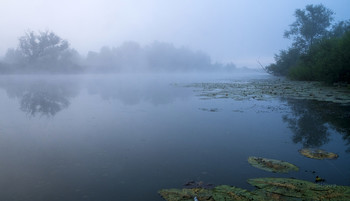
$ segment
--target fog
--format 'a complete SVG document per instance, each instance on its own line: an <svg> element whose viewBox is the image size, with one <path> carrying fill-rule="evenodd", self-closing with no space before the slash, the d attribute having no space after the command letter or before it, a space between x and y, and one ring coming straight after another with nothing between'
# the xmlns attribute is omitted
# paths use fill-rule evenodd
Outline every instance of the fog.
<svg viewBox="0 0 350 201"><path fill-rule="evenodd" d="M5 0L0 2L0 22L2 29L0 36L0 55L4 56L9 48L16 48L18 44L18 38L24 35L26 31L51 31L69 42L71 48L77 51L81 57L86 58L97 65L106 64L106 68L113 64L118 66L116 71L122 70L124 64L132 64L128 61L106 61L100 64L96 64L97 60L102 59L109 50L115 56L128 53L119 53L133 44L139 50L127 60L133 60L136 66L145 65L145 70L149 70L151 61L155 56L149 55L161 48L174 48L165 54L175 53L172 57L181 55L180 64L186 57L192 57L188 63L201 65L205 68L209 68L207 64L233 64L237 67L260 68L257 59L265 66L273 61L273 55L290 44L290 41L283 38L283 33L294 20L293 12L298 8L303 8L307 4L317 4L321 3L337 13L335 21L349 19L350 15L347 9L350 5L347 0L331 1L325 1L315 0L306 2L301 0L286 2L271 0L261 2L252 0L246 1L181 1L164 2L159 0L143 1L134 0L130 1L113 1L109 0L99 1L51 1L37 0L33 1L15 0ZM204 60L198 63L199 58ZM165 55L159 55L158 59Z"/></svg>
<svg viewBox="0 0 350 201"><path fill-rule="evenodd" d="M161 201L167 200L164 189L180 189L170 191L171 200L179 199L198 200L229 200L235 197L253 196L256 200L267 200L276 193L251 186L249 180L256 178L275 178L283 182L279 186L294 186L294 182L289 185L290 177L304 184L316 181L316 175L325 180L317 189L315 200L327 196L339 200L349 192L343 185L350 186L350 162L350 104L349 81L332 83L336 87L324 86L319 82L295 81L279 72L289 72L290 67L306 58L331 62L326 66L339 71L341 79L350 77L348 65L349 43L343 39L344 35L350 38L350 0L296 0L292 1L270 0L172 0L73 0L0 0L0 173L0 201L83 201L116 200L126 201L143 200ZM286 29L297 30L307 27L313 33L317 24L326 24L321 31L312 37L295 34L289 40L283 37ZM332 71L310 67L305 64L300 66L300 74L336 76ZM311 42L332 39L325 47L337 53L312 49L310 57L304 52ZM302 155L300 150L311 148L316 155L333 155L334 160L314 160ZM313 21L300 28L295 20L302 16L308 21L311 15L327 19ZM309 4L315 4L315 15L295 10L304 8ZM324 195L323 188L335 188L335 194ZM304 199L304 194L310 196L312 187L294 199ZM300 39L300 49L293 48L293 39ZM256 157L262 169L251 163L251 157ZM290 166L298 167L300 171L283 172ZM329 12L321 4L335 12L333 23ZM297 185L293 192L302 192ZM316 62L318 67L323 67L322 63Z"/></svg>

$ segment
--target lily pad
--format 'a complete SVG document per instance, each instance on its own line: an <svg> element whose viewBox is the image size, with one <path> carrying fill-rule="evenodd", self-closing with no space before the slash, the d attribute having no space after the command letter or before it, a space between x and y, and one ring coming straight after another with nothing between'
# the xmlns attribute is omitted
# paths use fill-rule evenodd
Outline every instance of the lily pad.
<svg viewBox="0 0 350 201"><path fill-rule="evenodd" d="M294 179L284 178L260 178L256 179L249 179L248 183L266 192L278 194L286 196L293 198L299 198L303 200L346 200L350 200L350 187L346 186L326 185L321 185L306 181Z"/></svg>
<svg viewBox="0 0 350 201"><path fill-rule="evenodd" d="M212 189L197 188L189 189L164 189L159 191L159 193L166 201L193 201L195 197L200 201L204 200L211 201L220 201L224 200L228 201L241 200L243 201L248 200L257 200L261 201L268 200L284 200L288 201L295 200L326 200L335 201L350 200L350 186L322 185L306 181L287 178L258 178L256 179L249 179L248 183L258 188L258 189L251 191L235 187L224 185L218 186Z"/></svg>
<svg viewBox="0 0 350 201"><path fill-rule="evenodd" d="M225 185L221 185L213 189L213 197L215 201L228 200L226 201L233 200L243 200L241 201L250 200L269 200L263 196L266 196L261 194L256 194L253 192L243 189L235 187Z"/></svg>
<svg viewBox="0 0 350 201"><path fill-rule="evenodd" d="M334 159L338 158L338 155L334 153L325 151L320 149L309 149L305 148L298 151L303 155L309 158L322 160L323 159Z"/></svg>
<svg viewBox="0 0 350 201"><path fill-rule="evenodd" d="M196 83L186 86L190 87L194 87L201 97L205 99L228 98L236 100L245 100L249 99L262 100L266 100L272 97L312 100L329 102L338 103L346 105L350 105L350 90L346 87L332 87L324 85L319 82L314 82L292 81L285 79L262 79L258 80L251 80L247 82L240 81L236 82L218 83Z"/></svg>
<svg viewBox="0 0 350 201"><path fill-rule="evenodd" d="M184 186L184 187L189 189L196 188L211 189L215 187L214 184L209 183L205 183L202 181L189 181L185 183Z"/></svg>
<svg viewBox="0 0 350 201"><path fill-rule="evenodd" d="M248 161L252 166L266 171L280 173L287 173L290 171L298 171L299 169L298 167L290 163L284 161L272 159L263 158L259 157L250 157L249 156Z"/></svg>
<svg viewBox="0 0 350 201"><path fill-rule="evenodd" d="M221 185L211 189L193 188L195 189L164 189L159 191L159 193L165 200L170 201L193 201L195 197L200 201L202 200L211 201L218 201L225 200L229 201L238 200L246 201L251 200L267 200L269 199L264 199L264 195L260 194L255 194L247 190L235 187L225 185Z"/></svg>
<svg viewBox="0 0 350 201"><path fill-rule="evenodd" d="M163 198L168 201L193 201L195 197L202 199L205 198L209 198L212 196L212 192L210 190L206 189L203 189L197 188L195 189L165 189L161 190L158 192L161 196ZM211 199L206 199L209 200Z"/></svg>

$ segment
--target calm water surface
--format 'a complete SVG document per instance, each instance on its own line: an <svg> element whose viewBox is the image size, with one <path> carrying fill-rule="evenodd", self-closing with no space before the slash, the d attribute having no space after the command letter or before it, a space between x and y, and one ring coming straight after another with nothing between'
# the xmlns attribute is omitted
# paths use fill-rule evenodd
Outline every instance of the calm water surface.
<svg viewBox="0 0 350 201"><path fill-rule="evenodd" d="M240 82L255 79L271 79L268 75L256 74L216 76L180 75L169 76L165 75L63 76L0 76L0 200L31 201L63 200L67 201L148 200L162 200L156 192L161 188L182 188L184 183L190 180L202 181L208 183L233 185L243 188L254 189L245 182L248 178L262 177L291 177L313 181L316 175L327 179L327 184L350 185L350 114L350 108L346 106L299 100L271 99L263 101L251 100L238 101L231 99L204 99L199 96L198 89L183 86L191 83L210 82ZM285 160L300 167L300 171L287 174L270 173L250 166L247 161L248 156L257 156ZM297 151L304 147L316 147L337 153L341 156L336 160L314 160L303 157Z"/></svg>

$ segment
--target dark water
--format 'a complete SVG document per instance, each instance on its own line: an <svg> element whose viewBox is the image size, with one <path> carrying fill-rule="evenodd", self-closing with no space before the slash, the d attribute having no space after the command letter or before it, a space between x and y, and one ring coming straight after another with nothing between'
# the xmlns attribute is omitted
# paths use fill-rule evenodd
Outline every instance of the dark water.
<svg viewBox="0 0 350 201"><path fill-rule="evenodd" d="M202 181L208 183L233 185L243 188L254 189L245 182L248 178L263 177L291 177L313 181L316 175L327 179L327 184L350 185L350 107L333 104L297 100L271 99L264 101L250 100L236 101L232 99L211 99L203 100L193 88L183 86L189 83L200 82L245 81L251 79L271 79L266 75L217 76L179 75L174 76L158 75L145 75L101 76L0 76L0 200L31 201L63 200L67 201L92 200L96 201L119 200L162 200L156 192L163 188L182 188L183 184L190 180ZM287 174L270 173L250 166L247 161L248 156L257 156L285 160L299 166L301 171ZM337 160L314 160L303 157L297 151L304 147L317 147L340 154Z"/></svg>

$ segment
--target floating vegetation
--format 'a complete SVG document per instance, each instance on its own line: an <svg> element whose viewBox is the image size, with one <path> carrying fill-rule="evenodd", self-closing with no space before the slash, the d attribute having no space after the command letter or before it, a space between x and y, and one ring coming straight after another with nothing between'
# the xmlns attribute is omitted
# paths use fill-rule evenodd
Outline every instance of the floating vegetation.
<svg viewBox="0 0 350 201"><path fill-rule="evenodd" d="M323 159L334 159L338 158L338 155L334 153L325 151L320 149L311 149L305 148L298 151L303 155L309 158L322 160Z"/></svg>
<svg viewBox="0 0 350 201"><path fill-rule="evenodd" d="M198 188L211 189L215 187L214 184L209 183L205 183L202 181L188 181L188 182L184 184L184 187L189 189Z"/></svg>
<svg viewBox="0 0 350 201"><path fill-rule="evenodd" d="M348 186L325 185L321 185L306 181L294 179L284 178L260 178L256 179L249 179L248 183L264 191L281 195L287 196L291 198L299 198L299 200L338 200L336 201L345 200L350 200L350 187Z"/></svg>
<svg viewBox="0 0 350 201"><path fill-rule="evenodd" d="M298 171L299 169L298 167L290 163L284 161L272 159L263 158L259 157L250 157L249 156L248 161L252 166L266 171L280 173L287 173L290 171Z"/></svg>
<svg viewBox="0 0 350 201"><path fill-rule="evenodd" d="M208 112L217 112L220 110L217 108L209 108L211 109L205 108L199 108L200 110Z"/></svg>
<svg viewBox="0 0 350 201"><path fill-rule="evenodd" d="M231 98L237 100L245 100L250 99L261 100L265 100L271 97L276 97L298 99L313 100L331 102L343 104L350 104L350 90L346 87L333 87L324 85L318 82L292 81L285 79L263 79L259 80L254 80L250 82L215 83L196 83L187 86L198 88L199 95L204 99L221 98Z"/></svg>
<svg viewBox="0 0 350 201"><path fill-rule="evenodd" d="M321 185L307 181L285 178L259 178L255 179L249 179L248 183L258 188L252 191L230 186L223 185L210 189L201 188L185 189L164 189L159 191L159 193L166 201L192 201L196 198L197 200L218 201L224 200L228 201L241 200L243 201L248 200L301 200L328 200L333 201L350 200L350 187L346 186L326 185Z"/></svg>
<svg viewBox="0 0 350 201"><path fill-rule="evenodd" d="M325 179L322 178L318 176L316 176L315 181L316 183L321 182L325 182Z"/></svg>
<svg viewBox="0 0 350 201"><path fill-rule="evenodd" d="M163 198L168 201L193 201L195 197L201 199L205 198L205 199L209 200L208 197L209 199L212 195L212 193L210 190L204 189L163 189L165 190L161 190L158 192L161 196Z"/></svg>
<svg viewBox="0 0 350 201"><path fill-rule="evenodd" d="M193 201L195 197L200 201L204 200L208 201L235 200L261 200L262 195L257 195L247 190L235 187L225 185L221 185L211 189L193 188L195 189L164 189L159 191L159 193L165 200L170 201Z"/></svg>

